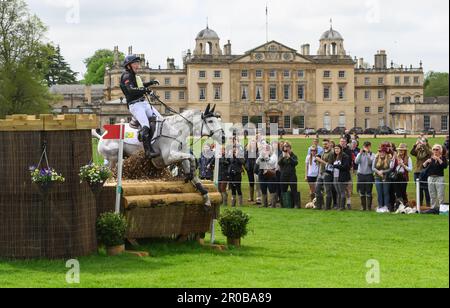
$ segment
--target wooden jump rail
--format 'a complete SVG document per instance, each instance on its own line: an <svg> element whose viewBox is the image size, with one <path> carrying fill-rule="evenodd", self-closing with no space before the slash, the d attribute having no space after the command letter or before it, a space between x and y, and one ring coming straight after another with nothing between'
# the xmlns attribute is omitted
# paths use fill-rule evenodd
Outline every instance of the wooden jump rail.
<svg viewBox="0 0 450 308"><path fill-rule="evenodd" d="M58 116L44 114L39 116L31 115L16 115L6 116L6 119L0 121L0 131L60 131L83 130L87 130L94 129L98 127L97 115L56 115Z"/></svg>

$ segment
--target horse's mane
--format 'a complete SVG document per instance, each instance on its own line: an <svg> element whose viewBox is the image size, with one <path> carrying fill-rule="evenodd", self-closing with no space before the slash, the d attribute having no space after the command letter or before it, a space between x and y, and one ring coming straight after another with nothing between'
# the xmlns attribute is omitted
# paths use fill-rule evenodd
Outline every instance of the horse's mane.
<svg viewBox="0 0 450 308"><path fill-rule="evenodd" d="M182 113L181 112L181 116L177 114L165 118L168 123L175 126L177 124L181 123L185 124L186 123L186 119L190 121L192 121L194 116L198 115L202 112L198 110L187 110Z"/></svg>

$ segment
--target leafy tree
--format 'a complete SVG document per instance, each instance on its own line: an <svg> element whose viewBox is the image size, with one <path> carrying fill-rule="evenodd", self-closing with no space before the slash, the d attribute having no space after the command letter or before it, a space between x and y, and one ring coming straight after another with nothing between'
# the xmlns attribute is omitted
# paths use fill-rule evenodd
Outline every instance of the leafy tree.
<svg viewBox="0 0 450 308"><path fill-rule="evenodd" d="M251 123L255 125L256 127L259 123L260 125L260 117L257 116L253 116L249 119L250 123Z"/></svg>
<svg viewBox="0 0 450 308"><path fill-rule="evenodd" d="M93 56L84 60L85 66L86 64L87 71L84 77L83 83L88 84L103 84L105 75L106 67L112 67L114 63L114 52L110 50L106 49L100 49L102 50L97 50ZM121 62L124 58L124 54L120 52L119 59Z"/></svg>
<svg viewBox="0 0 450 308"><path fill-rule="evenodd" d="M432 71L427 74L425 81L425 97L449 96L449 74L444 72L434 72Z"/></svg>
<svg viewBox="0 0 450 308"><path fill-rule="evenodd" d="M48 69L45 75L45 79L49 87L53 85L60 84L76 84L77 82L76 77L78 73L72 71L69 65L61 54L60 46L54 46L50 44L47 44L48 56Z"/></svg>
<svg viewBox="0 0 450 308"><path fill-rule="evenodd" d="M45 113L49 111L53 98L49 93L44 77L46 71L48 67L47 58L48 52L47 48L43 42L44 36L47 29L38 17L29 13L26 3L22 0L13 0L9 1L0 1L0 113L0 117L9 114L19 113L30 114Z"/></svg>

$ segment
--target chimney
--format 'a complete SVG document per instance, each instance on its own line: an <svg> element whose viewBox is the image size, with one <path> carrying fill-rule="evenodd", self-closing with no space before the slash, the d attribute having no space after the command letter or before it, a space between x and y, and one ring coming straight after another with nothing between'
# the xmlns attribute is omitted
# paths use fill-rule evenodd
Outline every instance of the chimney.
<svg viewBox="0 0 450 308"><path fill-rule="evenodd" d="M227 56L231 56L232 52L231 45L231 43L229 39L228 42L225 46L224 44L224 54Z"/></svg>
<svg viewBox="0 0 450 308"><path fill-rule="evenodd" d="M92 89L91 85L86 85L85 88L85 100L89 105L92 104Z"/></svg>
<svg viewBox="0 0 450 308"><path fill-rule="evenodd" d="M120 47L116 46L114 48L114 62L113 66L116 68L120 67L120 62L119 58L120 58L119 52L119 48Z"/></svg>
<svg viewBox="0 0 450 308"><path fill-rule="evenodd" d="M360 68L364 68L364 58L359 58L358 67Z"/></svg>
<svg viewBox="0 0 450 308"><path fill-rule="evenodd" d="M385 50L379 50L375 56L375 68L380 70L383 69L387 69L387 55Z"/></svg>
<svg viewBox="0 0 450 308"><path fill-rule="evenodd" d="M167 58L167 69L170 70L175 70L175 59L173 58Z"/></svg>
<svg viewBox="0 0 450 308"><path fill-rule="evenodd" d="M301 46L301 54L305 56L309 56L310 54L310 44L305 44Z"/></svg>
<svg viewBox="0 0 450 308"><path fill-rule="evenodd" d="M128 55L132 55L133 53L133 48L134 47L130 46L128 48Z"/></svg>

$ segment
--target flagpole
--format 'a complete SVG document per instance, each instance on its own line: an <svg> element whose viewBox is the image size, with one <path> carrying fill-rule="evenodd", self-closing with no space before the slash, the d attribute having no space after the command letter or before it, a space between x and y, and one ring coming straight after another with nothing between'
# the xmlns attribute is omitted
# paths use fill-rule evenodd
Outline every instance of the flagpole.
<svg viewBox="0 0 450 308"><path fill-rule="evenodd" d="M268 13L268 5L266 2L266 41L268 44L269 40L269 33L268 35L269 28Z"/></svg>
<svg viewBox="0 0 450 308"><path fill-rule="evenodd" d="M125 122L122 118L121 122L120 127L119 152L118 159L118 169L117 173L118 179L117 183L116 196L115 213L118 214L120 213L120 209L122 193L122 185L123 163L124 141L124 124Z"/></svg>

